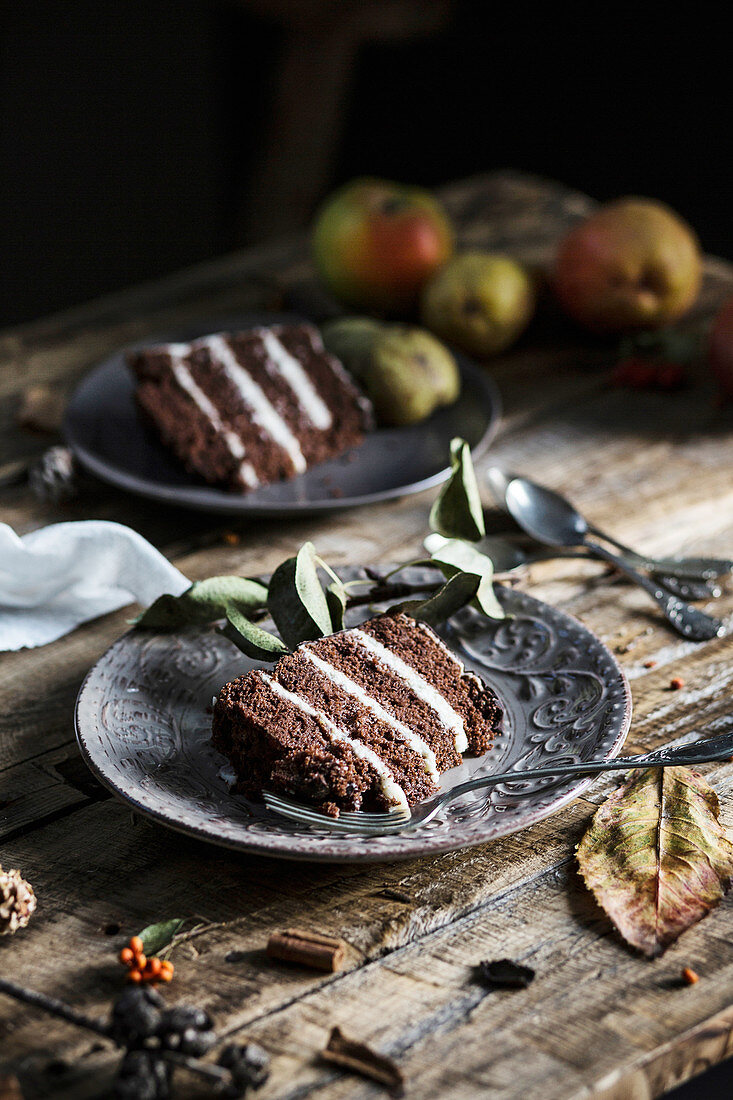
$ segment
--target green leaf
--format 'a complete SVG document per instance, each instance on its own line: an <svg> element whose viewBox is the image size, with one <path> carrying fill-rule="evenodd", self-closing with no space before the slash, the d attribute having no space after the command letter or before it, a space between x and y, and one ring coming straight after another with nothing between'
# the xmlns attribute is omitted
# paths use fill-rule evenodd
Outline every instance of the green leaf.
<svg viewBox="0 0 733 1100"><path fill-rule="evenodd" d="M720 822L718 797L700 775L684 767L639 769L599 807L578 848L577 856L581 874L590 890L626 940L649 957L658 956L688 928L715 907L729 888L733 874L733 846Z"/></svg>
<svg viewBox="0 0 733 1100"><path fill-rule="evenodd" d="M164 594L159 597L143 612L132 621L132 625L141 629L152 629L164 631L175 629L195 622L194 611L185 601L187 592L178 597L168 594Z"/></svg>
<svg viewBox="0 0 733 1100"><path fill-rule="evenodd" d="M324 570L332 580L326 591L326 599L330 617L332 633L343 629L347 598L347 592L346 587L337 574L320 556L316 556L316 564Z"/></svg>
<svg viewBox="0 0 733 1100"><path fill-rule="evenodd" d="M147 926L139 934L143 944L143 950L146 956L153 956L169 944L182 927L184 923L184 919L177 918L164 921Z"/></svg>
<svg viewBox="0 0 733 1100"><path fill-rule="evenodd" d="M335 582L328 586L326 593L326 598L330 616L333 632L343 630L344 624L344 616L346 608L347 595L344 586L339 582Z"/></svg>
<svg viewBox="0 0 733 1100"><path fill-rule="evenodd" d="M491 618L500 620L505 618L505 614L495 595L493 585L494 568L491 559L471 544L459 539L442 539L440 545L437 546L433 535L430 544L434 548L430 559L439 566L446 577L450 578L460 572L474 574L481 579L474 600L475 607Z"/></svg>
<svg viewBox="0 0 733 1100"><path fill-rule="evenodd" d="M257 581L239 576L217 576L196 582L180 596L163 595L135 620L135 625L141 628L167 630L189 625L204 624L224 617L228 607L235 607L244 612L249 612L266 607L267 588Z"/></svg>
<svg viewBox="0 0 733 1100"><path fill-rule="evenodd" d="M468 444L460 438L454 438L450 444L452 473L449 479L442 488L431 509L429 521L431 529L449 538L459 538L477 542L485 533L484 517L475 474Z"/></svg>
<svg viewBox="0 0 733 1100"><path fill-rule="evenodd" d="M230 607L226 613L227 623L219 630L223 635L249 657L262 661L275 661L290 651L276 636L253 623L236 608Z"/></svg>
<svg viewBox="0 0 733 1100"><path fill-rule="evenodd" d="M478 575L467 573L458 573L449 579L434 595L424 601L414 601L401 605L400 609L410 614L413 618L426 622L431 625L437 625L444 622L473 599L477 592L482 579Z"/></svg>
<svg viewBox="0 0 733 1100"><path fill-rule="evenodd" d="M327 599L317 573L317 557L312 543L306 542L296 556L286 560L273 572L268 591L268 609L283 639L293 649L303 641L315 639L332 633L333 627Z"/></svg>

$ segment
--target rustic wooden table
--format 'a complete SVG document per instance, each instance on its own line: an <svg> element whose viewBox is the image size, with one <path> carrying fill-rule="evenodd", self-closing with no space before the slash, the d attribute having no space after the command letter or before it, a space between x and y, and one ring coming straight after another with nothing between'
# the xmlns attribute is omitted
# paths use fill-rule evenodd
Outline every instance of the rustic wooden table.
<svg viewBox="0 0 733 1100"><path fill-rule="evenodd" d="M37 890L39 909L28 930L0 941L0 974L103 1014L121 985L116 955L122 941L151 921L173 916L201 919L206 929L179 950L171 998L203 1003L228 1034L256 1039L273 1055L273 1073L261 1097L373 1097L378 1088L317 1061L333 1024L399 1059L412 1097L647 1098L726 1057L733 1049L733 899L727 902L654 963L639 958L623 945L581 885L574 870L574 845L613 781L600 781L568 809L518 835L469 851L392 866L319 866L242 857L180 836L133 816L93 780L77 754L72 725L73 701L84 673L125 628L129 610L92 622L46 648L0 656L0 862L21 868ZM599 369L612 354L553 318L539 322L520 346L490 366L504 394L505 416L491 458L568 492L599 524L649 551L730 553L733 542L733 431L705 379L675 395L609 390ZM277 303L281 289L310 278L305 244L300 240L242 253L0 336L0 479L48 443L14 427L20 392L34 382L68 388L105 353L172 322ZM309 537L333 565L411 557L424 533L431 493L343 514L287 523L230 524L145 503L91 482L78 499L61 508L40 504L23 485L0 489L0 517L22 532L61 518L110 517L132 525L164 550L193 579L217 573L267 571ZM689 645L670 632L642 593L605 575L603 567L567 561L534 567L526 582L534 594L580 617L614 649L631 680L635 714L627 747L641 751L693 732L731 728L731 639ZM445 190L463 244L506 249L531 262L546 261L560 232L590 209L590 200L552 184L506 173L473 180ZM117 1056L85 1033L0 997L0 1067L20 1074L27 1096L103 1096ZM262 950L270 932L291 925L343 936L353 949L347 971L328 977L269 961ZM472 965L484 957L529 960L538 977L526 991L488 993L470 980ZM710 259L698 317L709 316L733 286L733 267ZM733 817L733 764L708 769L729 823ZM676 981L684 964L699 972L700 983L683 989ZM194 1083L180 1075L180 1095L195 1095ZM684 690L668 691L671 676L684 678ZM730 617L733 597L716 605Z"/></svg>

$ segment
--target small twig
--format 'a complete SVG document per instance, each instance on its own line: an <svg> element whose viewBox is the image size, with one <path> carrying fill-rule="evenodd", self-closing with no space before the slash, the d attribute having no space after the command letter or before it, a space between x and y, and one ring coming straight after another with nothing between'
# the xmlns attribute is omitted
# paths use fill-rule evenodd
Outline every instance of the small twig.
<svg viewBox="0 0 733 1100"><path fill-rule="evenodd" d="M365 593L348 598L346 605L349 608L367 605L389 599L402 599L411 595L435 592L441 585L435 582L430 583L412 584L405 582L383 582L376 584Z"/></svg>
<svg viewBox="0 0 733 1100"><path fill-rule="evenodd" d="M0 977L0 992L20 1001L41 1009L52 1015L111 1039L111 1031L109 1025L100 1020L96 1020L75 1009L61 1001L36 991L26 989L6 979Z"/></svg>
<svg viewBox="0 0 733 1100"><path fill-rule="evenodd" d="M221 1085L229 1085L232 1079L229 1070L214 1063L201 1063L188 1056L172 1050L159 1050L160 1056L172 1064L186 1069Z"/></svg>
<svg viewBox="0 0 733 1100"><path fill-rule="evenodd" d="M370 573L369 580L376 580L372 587L359 595L349 596L346 601L346 608L350 609L356 607L365 606L391 599L403 599L409 596L436 592L440 586L440 582L425 582L418 584L413 584L406 582L393 582L370 576L372 571L364 570ZM264 608L249 614L252 622L260 622L268 617L268 610Z"/></svg>

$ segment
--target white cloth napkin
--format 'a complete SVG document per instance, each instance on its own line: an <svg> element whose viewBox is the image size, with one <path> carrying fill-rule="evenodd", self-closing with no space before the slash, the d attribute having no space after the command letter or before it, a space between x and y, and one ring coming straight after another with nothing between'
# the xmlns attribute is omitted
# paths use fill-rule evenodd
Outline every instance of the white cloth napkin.
<svg viewBox="0 0 733 1100"><path fill-rule="evenodd" d="M0 524L0 651L35 647L54 641L84 622L136 601L146 606L164 592L179 596L192 583L145 539L131 528L113 522L93 520L61 523L37 530L20 538L8 524Z"/></svg>

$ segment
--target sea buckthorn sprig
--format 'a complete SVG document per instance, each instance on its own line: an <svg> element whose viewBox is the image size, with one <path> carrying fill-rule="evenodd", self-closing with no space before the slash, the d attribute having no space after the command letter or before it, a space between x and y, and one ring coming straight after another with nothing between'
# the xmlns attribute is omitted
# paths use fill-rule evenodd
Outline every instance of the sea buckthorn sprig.
<svg viewBox="0 0 733 1100"><path fill-rule="evenodd" d="M148 983L171 982L174 971L174 964L169 960L160 958L156 956L147 957L144 952L144 945L141 937L136 935L130 938L128 945L121 950L119 957L121 963L128 968L127 981L135 984Z"/></svg>

